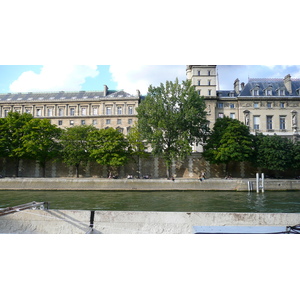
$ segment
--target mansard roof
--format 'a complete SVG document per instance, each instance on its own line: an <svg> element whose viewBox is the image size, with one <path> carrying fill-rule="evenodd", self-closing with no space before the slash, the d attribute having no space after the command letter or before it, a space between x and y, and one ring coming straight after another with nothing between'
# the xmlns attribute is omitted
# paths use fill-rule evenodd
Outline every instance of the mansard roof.
<svg viewBox="0 0 300 300"><path fill-rule="evenodd" d="M113 98L138 97L123 91L107 90L106 97L104 91L85 91L67 92L63 91L57 92L39 92L17 93L12 93L0 94L0 101L18 101L35 100L39 101L48 100L64 100L97 99L102 99L100 98L106 99Z"/></svg>
<svg viewBox="0 0 300 300"><path fill-rule="evenodd" d="M254 89L258 89L259 93L259 96L264 96L264 90L267 89L271 89L272 91L272 95L277 95L276 90L280 89L284 90L286 96L298 96L297 90L300 88L300 79L291 79L291 86L292 90L290 94L284 83L284 79L276 78L250 78L248 82L245 86L243 90L241 91L239 96L243 97L244 96L252 96L252 95L251 91Z"/></svg>
<svg viewBox="0 0 300 300"><path fill-rule="evenodd" d="M217 92L217 96L222 98L223 97L236 97L239 95L233 90L218 90Z"/></svg>

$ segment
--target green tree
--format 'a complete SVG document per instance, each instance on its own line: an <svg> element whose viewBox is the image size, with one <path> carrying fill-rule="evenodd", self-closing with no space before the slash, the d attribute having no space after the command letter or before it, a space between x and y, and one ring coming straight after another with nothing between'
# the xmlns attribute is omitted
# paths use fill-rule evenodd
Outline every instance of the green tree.
<svg viewBox="0 0 300 300"><path fill-rule="evenodd" d="M98 164L107 166L108 177L113 171L113 168L121 166L126 164L129 158L128 146L129 146L128 142L125 137L124 134L115 129L111 128L95 130L89 132L87 140L88 140L88 145L90 149L90 157L95 160Z"/></svg>
<svg viewBox="0 0 300 300"><path fill-rule="evenodd" d="M129 143L129 148L132 160L135 162L138 175L139 179L141 174L140 165L141 158L144 158L149 157L149 152L147 152L147 148L143 139L141 133L136 125L132 127L127 135L127 139Z"/></svg>
<svg viewBox="0 0 300 300"><path fill-rule="evenodd" d="M9 112L7 117L1 120L0 125L0 156L13 159L15 163L15 176L19 177L19 164L21 159L27 157L27 153L24 149L23 139L22 138L24 134L24 127L29 121L33 119L33 116L30 114L24 113L26 114L21 114L17 112Z"/></svg>
<svg viewBox="0 0 300 300"><path fill-rule="evenodd" d="M268 135L258 134L256 137L256 165L260 167L275 171L284 171L288 169L293 167L294 159L294 146L292 141L286 138L281 137L276 135L271 135L273 136Z"/></svg>
<svg viewBox="0 0 300 300"><path fill-rule="evenodd" d="M192 151L191 145L202 143L208 131L208 123L206 119L205 105L203 97L199 96L195 89L188 80L179 85L178 78L175 82L167 81L165 85L161 83L157 88L150 85L147 96L137 109L138 115L138 128L141 133L142 137L151 146L153 155L162 156L165 161L167 168L167 177L170 177L170 169L173 159L185 159Z"/></svg>
<svg viewBox="0 0 300 300"><path fill-rule="evenodd" d="M213 164L222 164L222 163L226 165L226 172L227 172L229 162L239 162L252 161L254 153L254 148L253 137L250 133L249 128L239 121L228 117L223 118L218 118L215 123L212 131L208 138L207 143L204 147L204 151L203 155L206 160Z"/></svg>
<svg viewBox="0 0 300 300"><path fill-rule="evenodd" d="M74 166L76 170L76 177L79 177L79 168L81 165L85 166L90 159L90 153L87 141L89 133L97 129L93 126L81 125L82 126L77 126L66 128L63 132L61 136L60 141L62 145L62 158L65 163L69 166Z"/></svg>
<svg viewBox="0 0 300 300"><path fill-rule="evenodd" d="M60 150L60 145L59 140L61 132L61 129L56 126L51 124L50 120L46 119L33 119L25 124L24 128L24 134L21 139L24 147L23 150L25 155L30 158L37 160L42 169L42 176L45 177L46 163L48 161L59 156Z"/></svg>

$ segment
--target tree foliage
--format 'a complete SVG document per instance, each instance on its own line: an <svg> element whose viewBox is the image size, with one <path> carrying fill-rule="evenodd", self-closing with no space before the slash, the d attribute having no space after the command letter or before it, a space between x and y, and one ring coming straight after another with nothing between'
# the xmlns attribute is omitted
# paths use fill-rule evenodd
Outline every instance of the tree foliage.
<svg viewBox="0 0 300 300"><path fill-rule="evenodd" d="M253 137L250 133L249 128L239 121L235 119L226 117L222 118L218 118L215 123L212 131L208 138L207 143L204 147L204 151L203 155L210 163L215 164L219 164L223 163L227 165L230 162L238 162L251 161L253 158L254 150Z"/></svg>
<svg viewBox="0 0 300 300"><path fill-rule="evenodd" d="M59 140L61 133L61 129L55 125L51 124L50 120L46 119L32 119L23 126L24 134L21 139L23 146L24 155L32 159L36 159L42 168L42 176L45 177L46 162L54 158L58 157L60 150L60 145Z"/></svg>
<svg viewBox="0 0 300 300"><path fill-rule="evenodd" d="M108 176L112 172L112 168L120 166L126 164L129 158L128 152L128 148L129 144L124 135L124 134L115 129L111 128L106 129L94 130L90 132L87 139L90 150L90 157L94 159L94 160L101 165L104 165L108 167Z"/></svg>
<svg viewBox="0 0 300 300"><path fill-rule="evenodd" d="M270 170L279 171L284 171L288 169L293 167L294 159L294 150L296 149L292 141L286 138L275 135L272 136L260 134L256 136L256 165L261 168L265 168Z"/></svg>
<svg viewBox="0 0 300 300"><path fill-rule="evenodd" d="M139 178L141 174L140 166L140 162L141 158L145 158L149 156L149 152L147 152L147 146L145 145L145 141L143 140L142 135L137 126L133 126L130 130L126 137L128 141L129 145L130 156L135 163L137 170L138 176Z"/></svg>
<svg viewBox="0 0 300 300"><path fill-rule="evenodd" d="M7 158L12 158L15 162L15 175L18 176L19 172L19 163L21 159L27 157L27 153L24 149L23 140L22 138L24 134L24 127L29 121L33 119L32 115L25 113L26 114L21 114L17 112L9 112L7 117L1 119L0 126L0 156Z"/></svg>
<svg viewBox="0 0 300 300"><path fill-rule="evenodd" d="M184 81L180 85L177 78L174 82L168 81L164 84L161 83L157 88L150 85L147 96L137 109L138 115L138 128L141 133L143 139L150 144L154 155L162 156L167 166L167 176L170 176L170 167L173 159L183 159L192 152L191 144L195 144L202 143L204 139L208 129L205 110L205 105L203 97L200 97L192 85L190 81Z"/></svg>
<svg viewBox="0 0 300 300"><path fill-rule="evenodd" d="M93 126L82 125L76 126L66 128L63 132L61 136L60 141L62 145L62 158L65 163L70 166L74 166L76 170L76 177L79 177L79 169L80 165L86 165L90 158L90 151L87 142L88 136L90 132L91 132L97 129Z"/></svg>

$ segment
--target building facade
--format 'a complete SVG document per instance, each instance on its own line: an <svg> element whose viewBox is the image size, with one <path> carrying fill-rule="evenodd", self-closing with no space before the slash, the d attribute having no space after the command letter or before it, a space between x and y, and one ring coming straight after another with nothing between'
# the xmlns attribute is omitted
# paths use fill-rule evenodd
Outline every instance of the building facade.
<svg viewBox="0 0 300 300"><path fill-rule="evenodd" d="M217 65L206 66L196 65L187 65L187 79L191 79L194 86L204 98L206 103L207 118L210 123L210 128L212 128L217 118L221 118L225 116L241 121L249 127L251 134L260 133L272 135L276 134L283 137L288 137L297 140L299 137L299 122L298 117L300 113L300 79L293 79L289 74L283 78L267 78L249 79L247 84L241 83L238 78L234 81L232 90L217 90Z"/></svg>
<svg viewBox="0 0 300 300"><path fill-rule="evenodd" d="M103 91L88 92L84 91L74 92L64 92L64 91L49 93L34 93L0 94L0 118L7 116L8 112L31 113L35 118L48 119L54 124L61 128L64 128L76 125L92 125L99 129L102 128L113 127L126 135L136 120L136 109L140 101L141 96L138 90L136 95L132 95L123 91L112 91L105 85Z"/></svg>

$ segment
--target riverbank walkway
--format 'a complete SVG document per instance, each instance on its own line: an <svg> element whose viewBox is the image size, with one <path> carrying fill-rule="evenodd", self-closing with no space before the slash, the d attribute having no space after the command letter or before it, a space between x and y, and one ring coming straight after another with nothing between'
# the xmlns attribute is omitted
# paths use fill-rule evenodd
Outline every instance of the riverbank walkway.
<svg viewBox="0 0 300 300"><path fill-rule="evenodd" d="M229 179L211 178L201 181L197 179L176 178L175 180L161 179L115 179L93 178L0 178L0 190L126 190L137 191L174 190L188 190L211 191L248 191L250 182L252 187L252 191L256 192L256 178L237 178ZM266 179L264 183L264 191L273 190L300 190L300 180L294 179Z"/></svg>

